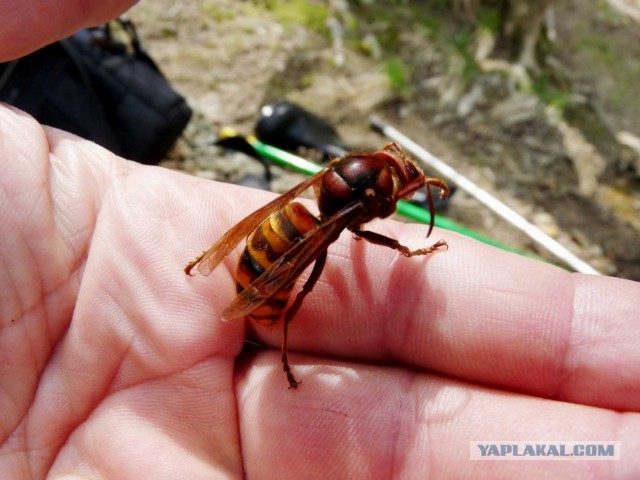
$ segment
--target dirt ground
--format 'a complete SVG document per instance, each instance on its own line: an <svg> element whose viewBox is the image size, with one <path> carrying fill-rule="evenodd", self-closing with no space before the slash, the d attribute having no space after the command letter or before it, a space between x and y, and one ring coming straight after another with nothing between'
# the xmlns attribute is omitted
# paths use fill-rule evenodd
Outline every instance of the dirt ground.
<svg viewBox="0 0 640 480"><path fill-rule="evenodd" d="M260 174L263 168L254 160L213 146L219 128L229 125L244 133L252 133L262 104L283 98L296 102L332 123L349 147L372 149L388 141L369 129L367 118L374 113L381 117L503 201L601 272L640 281L640 153L619 144L615 136L621 131L640 137L638 81L640 77L640 28L635 23L593 2L558 0L555 11L557 41L549 46L548 63L529 89L516 88L513 76L500 72L483 72L469 61L468 49L474 45L474 28L455 16L445 2L433 2L438 8L417 7L425 2L267 1L204 0L175 3L168 0L142 1L128 14L136 23L143 42L175 87L185 95L196 113L184 136L163 165L215 180L236 181L250 173ZM459 189L444 214L455 221L514 248L552 258L523 235ZM274 191L284 191L300 181L303 176L275 168ZM566 85L558 91L558 78Z"/></svg>

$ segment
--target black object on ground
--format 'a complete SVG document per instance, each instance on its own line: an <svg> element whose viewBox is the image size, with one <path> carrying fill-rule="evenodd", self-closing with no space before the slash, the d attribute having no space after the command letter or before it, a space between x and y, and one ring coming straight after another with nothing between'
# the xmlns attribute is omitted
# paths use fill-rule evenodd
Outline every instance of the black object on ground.
<svg viewBox="0 0 640 480"><path fill-rule="evenodd" d="M323 119L294 103L286 101L278 101L262 107L259 119L255 129L257 137L264 143L289 151L294 151L301 147L313 148L323 153L325 160L335 157L342 156L348 151L335 129Z"/></svg>

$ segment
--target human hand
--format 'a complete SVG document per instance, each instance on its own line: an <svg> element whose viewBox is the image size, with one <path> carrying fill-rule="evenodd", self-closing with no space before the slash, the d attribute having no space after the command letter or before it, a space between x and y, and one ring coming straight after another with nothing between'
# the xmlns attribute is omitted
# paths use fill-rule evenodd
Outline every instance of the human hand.
<svg viewBox="0 0 640 480"><path fill-rule="evenodd" d="M288 390L279 362L280 329L255 329L253 335L273 349L244 350L244 324L219 322L219 313L233 296L234 257L208 278L184 278L183 264L240 218L268 200L267 194L194 180L171 172L124 162L95 145L57 131L44 130L25 115L0 107L0 224L3 228L0 285L0 415L2 433L1 478L32 478L68 474L109 478L209 478L213 476L359 478L383 477L553 475L638 477L638 461L623 453L637 451L639 423L637 412L639 403L638 284L621 280L573 275L442 232L452 250L429 259L403 259L393 252L344 237L331 247L328 267L291 326L293 370L304 383L294 392ZM47 2L4 1L0 32L0 60L9 60L82 28L111 18L131 1ZM527 462L469 462L467 446L470 440L609 440L622 442L621 462L542 462L532 470ZM417 246L424 244L424 227L382 222L371 227Z"/></svg>
<svg viewBox="0 0 640 480"><path fill-rule="evenodd" d="M428 258L405 258L388 249L353 240L346 232L331 249L323 276L290 326L291 365L301 384L296 391L288 390L279 359L280 325L270 329L248 326L264 347L244 350L245 324L220 321L220 312L234 296L235 254L208 277L185 277L182 267L238 220L269 200L270 194L196 179L166 170L126 162L91 143L39 125L26 115L3 107L0 111L2 263L0 278L0 402L2 438L1 478L36 478L66 474L108 478L209 478L219 476L261 478L410 478L434 475L488 477L522 475L634 477L640 470L640 461L627 455L640 447L640 417L639 412L640 381L640 284L617 279L580 275L494 249L446 231L435 231L433 238L445 237L451 249ZM623 454L620 462L536 462L469 462L470 440L620 440ZM413 246L424 245L425 226L373 221L371 228Z"/></svg>

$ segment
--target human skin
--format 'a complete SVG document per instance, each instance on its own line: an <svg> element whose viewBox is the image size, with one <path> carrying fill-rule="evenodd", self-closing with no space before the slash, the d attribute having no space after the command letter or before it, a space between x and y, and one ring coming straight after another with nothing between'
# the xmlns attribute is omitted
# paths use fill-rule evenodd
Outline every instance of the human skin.
<svg viewBox="0 0 640 480"><path fill-rule="evenodd" d="M222 322L219 314L234 296L235 253L208 277L185 277L182 267L240 219L272 198L271 194L203 180L122 160L92 143L40 125L24 113L0 105L0 453L0 478L37 478L73 475L91 478L339 478L512 477L639 478L640 472L640 396L640 284L620 279L573 274L438 229L425 241L426 226L374 221L367 227L416 248L445 237L450 250L429 257L405 258L388 249L352 239L347 232L330 249L326 269L290 327L290 362L301 385L292 392L281 370L279 350L281 326L268 329L238 321ZM469 461L469 441L547 440L619 441L622 453L621 461ZM245 346L247 333L261 346Z"/></svg>
<svg viewBox="0 0 640 480"><path fill-rule="evenodd" d="M251 328L254 337L266 346L243 353L245 323L220 321L220 312L234 296L234 255L208 277L186 277L181 270L191 257L272 196L125 161L90 142L39 125L25 114L4 107L0 111L0 209L2 268L0 279L0 401L2 441L0 464L1 478L35 478L66 473L105 478L210 478L214 475L303 478L421 478L427 475L477 476L543 474L631 478L640 471L638 460L536 463L534 470L524 462L469 462L470 440L619 440L625 453L640 448L640 414L640 375L639 336L640 286L632 281L574 274L489 247L438 229L433 238L446 237L451 249L428 258L407 258L344 234L331 248L327 268L290 328L293 371L303 382L296 391L289 390L279 360L280 328ZM424 245L425 226L373 221L371 228L413 246Z"/></svg>
<svg viewBox="0 0 640 480"><path fill-rule="evenodd" d="M114 18L136 2L129 0L55 0L51 1L33 0L1 0L0 5L0 62L6 62L22 56L55 41L68 36L85 27L94 26Z"/></svg>

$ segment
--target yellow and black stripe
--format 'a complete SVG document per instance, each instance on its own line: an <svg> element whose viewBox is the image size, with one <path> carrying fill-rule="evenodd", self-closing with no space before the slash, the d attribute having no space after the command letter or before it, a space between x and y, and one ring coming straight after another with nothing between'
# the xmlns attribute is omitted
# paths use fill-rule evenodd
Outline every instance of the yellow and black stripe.
<svg viewBox="0 0 640 480"><path fill-rule="evenodd" d="M292 244L300 240L304 235L318 226L319 220L313 215L301 204L297 202L291 202L273 213L251 233L247 239L247 244L239 260L236 276L236 289L239 294L246 288L287 251ZM248 316L262 325L273 325L278 321L286 307L294 282L289 287L281 290Z"/></svg>

